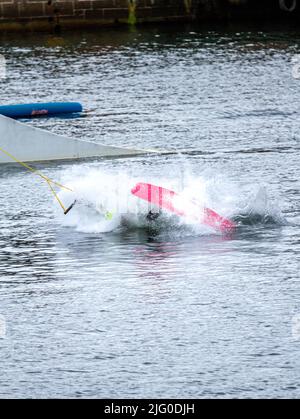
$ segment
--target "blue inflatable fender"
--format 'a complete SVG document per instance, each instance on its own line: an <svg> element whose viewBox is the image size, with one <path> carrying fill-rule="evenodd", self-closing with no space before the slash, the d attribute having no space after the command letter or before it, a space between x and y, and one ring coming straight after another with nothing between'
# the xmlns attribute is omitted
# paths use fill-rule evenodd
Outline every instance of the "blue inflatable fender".
<svg viewBox="0 0 300 419"><path fill-rule="evenodd" d="M83 109L81 104L76 102L59 102L55 103L39 103L16 105L12 105L0 106L0 114L8 117L15 118L24 118L28 117L53 115L75 113L80 113Z"/></svg>

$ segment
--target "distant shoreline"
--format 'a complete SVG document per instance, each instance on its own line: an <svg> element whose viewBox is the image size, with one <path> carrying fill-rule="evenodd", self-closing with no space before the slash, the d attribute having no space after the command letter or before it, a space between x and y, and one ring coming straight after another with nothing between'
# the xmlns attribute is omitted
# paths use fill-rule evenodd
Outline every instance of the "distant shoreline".
<svg viewBox="0 0 300 419"><path fill-rule="evenodd" d="M82 1L77 0L69 1L38 0L34 2L20 2L16 0L0 0L0 32L45 32L56 33L68 30L95 29L118 26L164 22L189 22L193 21L208 22L232 21L247 22L263 21L270 22L298 22L300 18L300 0L276 0L272 3L265 2L265 4L257 0L171 0L167 2L160 0L122 0L118 1L108 0L104 2L96 0Z"/></svg>

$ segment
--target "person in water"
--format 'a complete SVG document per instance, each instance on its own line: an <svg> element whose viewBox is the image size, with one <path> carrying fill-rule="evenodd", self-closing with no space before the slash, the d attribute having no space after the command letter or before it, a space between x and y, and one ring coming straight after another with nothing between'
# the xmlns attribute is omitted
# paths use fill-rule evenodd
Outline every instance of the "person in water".
<svg viewBox="0 0 300 419"><path fill-rule="evenodd" d="M149 222L154 221L160 216L160 212L155 212L151 210L150 210L147 215L146 217Z"/></svg>

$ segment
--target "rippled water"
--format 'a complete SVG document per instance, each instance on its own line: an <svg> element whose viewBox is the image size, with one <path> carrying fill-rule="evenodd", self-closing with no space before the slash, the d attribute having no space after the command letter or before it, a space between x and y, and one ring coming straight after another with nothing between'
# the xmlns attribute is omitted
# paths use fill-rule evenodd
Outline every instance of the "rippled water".
<svg viewBox="0 0 300 419"><path fill-rule="evenodd" d="M0 82L2 104L36 101L80 100L90 112L80 119L35 119L27 123L60 133L110 144L185 151L176 155L88 161L73 163L48 163L37 165L48 176L72 185L85 201L63 218L45 185L37 178L15 166L0 167L1 232L0 239L0 396L9 397L299 397L300 368L299 199L299 117L300 81L292 77L293 59L299 51L299 33L289 30L262 30L236 28L208 30L193 26L169 27L64 35L63 39L45 35L5 36L0 37L0 54L6 55L8 79ZM138 207L137 219L107 221L99 211L99 203L107 206L127 195L135 182L145 180L165 185L199 199L224 215L234 218L239 226L231 237L219 235L166 214L154 224L145 222L146 207ZM132 203L121 214L126 218L132 209Z"/></svg>

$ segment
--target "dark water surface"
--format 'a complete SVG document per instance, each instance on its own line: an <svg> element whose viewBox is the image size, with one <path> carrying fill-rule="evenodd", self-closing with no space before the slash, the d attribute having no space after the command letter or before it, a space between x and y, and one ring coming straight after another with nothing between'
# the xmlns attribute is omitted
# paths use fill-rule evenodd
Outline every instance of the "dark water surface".
<svg viewBox="0 0 300 419"><path fill-rule="evenodd" d="M37 165L50 177L80 185L91 205L88 209L78 207L66 222L61 218L45 184L17 166L0 166L0 397L300 397L300 288L299 277L300 237L299 186L300 81L292 77L293 59L299 52L300 33L289 30L217 29L208 31L192 25L64 35L60 38L46 35L0 36L0 51L7 59L7 79L0 82L0 104L40 101L80 100L90 112L80 119L36 119L27 123L58 133L108 144L189 151L181 155L70 163L50 163ZM236 233L229 237L209 233L198 226L187 225L168 216L149 229L141 208L138 221L114 226L107 234L94 206L104 197L106 203L123 194L128 194L135 181L145 179L204 196L210 206L240 223Z"/></svg>

